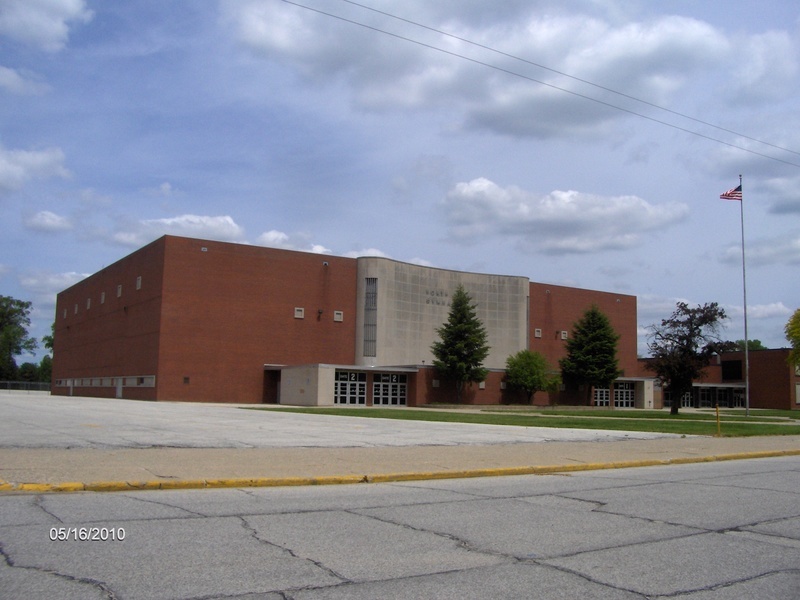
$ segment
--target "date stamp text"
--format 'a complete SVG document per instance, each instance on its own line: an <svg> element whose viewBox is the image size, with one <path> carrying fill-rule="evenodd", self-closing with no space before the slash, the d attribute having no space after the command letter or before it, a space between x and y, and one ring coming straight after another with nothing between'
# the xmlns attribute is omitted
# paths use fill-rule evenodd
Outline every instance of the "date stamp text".
<svg viewBox="0 0 800 600"><path fill-rule="evenodd" d="M125 539L126 535L125 529L121 527L51 527L49 531L49 537L51 541L121 541Z"/></svg>

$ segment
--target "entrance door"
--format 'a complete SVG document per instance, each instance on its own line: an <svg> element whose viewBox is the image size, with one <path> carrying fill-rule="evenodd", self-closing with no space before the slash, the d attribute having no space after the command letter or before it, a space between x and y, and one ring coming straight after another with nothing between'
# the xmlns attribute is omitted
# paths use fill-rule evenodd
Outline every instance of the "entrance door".
<svg viewBox="0 0 800 600"><path fill-rule="evenodd" d="M375 374L373 381L373 405L396 406L405 406L407 397L407 375L392 373L390 374Z"/></svg>
<svg viewBox="0 0 800 600"><path fill-rule="evenodd" d="M615 407L622 408L635 408L635 382L618 382L614 384L614 395Z"/></svg>
<svg viewBox="0 0 800 600"><path fill-rule="evenodd" d="M334 402L336 404L366 405L366 372L336 371Z"/></svg>

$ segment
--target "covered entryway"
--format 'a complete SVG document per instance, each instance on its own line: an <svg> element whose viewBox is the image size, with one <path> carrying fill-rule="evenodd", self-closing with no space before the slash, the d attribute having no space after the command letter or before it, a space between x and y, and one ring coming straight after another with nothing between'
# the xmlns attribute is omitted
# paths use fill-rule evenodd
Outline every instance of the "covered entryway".
<svg viewBox="0 0 800 600"><path fill-rule="evenodd" d="M273 404L280 404L281 366L264 365L264 375L263 384L262 403Z"/></svg>

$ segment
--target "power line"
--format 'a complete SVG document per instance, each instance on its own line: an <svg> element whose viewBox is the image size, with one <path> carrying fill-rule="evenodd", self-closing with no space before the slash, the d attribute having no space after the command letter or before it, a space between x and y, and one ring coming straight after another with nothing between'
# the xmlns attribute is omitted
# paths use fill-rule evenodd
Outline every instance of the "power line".
<svg viewBox="0 0 800 600"><path fill-rule="evenodd" d="M593 82L506 52L497 49L442 30L365 5L359 3L352 0L339 0L341 1L388 17L465 43L491 52L559 75L619 96L718 130L783 151L800 156L800 152L764 141L674 110Z"/></svg>
<svg viewBox="0 0 800 600"><path fill-rule="evenodd" d="M750 149L740 145L722 140L639 112L546 82L524 74L473 58L377 27L289 0L281 0L285 3L325 16L408 42L519 78L539 84L649 121L698 137L774 161L800 168L800 164ZM341 0L351 4L446 35L529 64L552 71L639 102L753 141L795 154L800 153L755 139L662 107L587 81L582 80L509 54L504 53L435 29L358 4L349 0Z"/></svg>

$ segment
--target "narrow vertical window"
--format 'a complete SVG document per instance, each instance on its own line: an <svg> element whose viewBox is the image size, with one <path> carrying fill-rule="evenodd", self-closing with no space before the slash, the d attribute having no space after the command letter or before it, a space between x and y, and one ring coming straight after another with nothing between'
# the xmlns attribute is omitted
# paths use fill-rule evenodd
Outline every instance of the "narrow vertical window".
<svg viewBox="0 0 800 600"><path fill-rule="evenodd" d="M364 328L363 351L363 355L367 357L376 357L377 333L377 278L365 278L365 285Z"/></svg>
<svg viewBox="0 0 800 600"><path fill-rule="evenodd" d="M140 290L142 286L142 277L140 276L139 275L136 279L136 290Z"/></svg>

